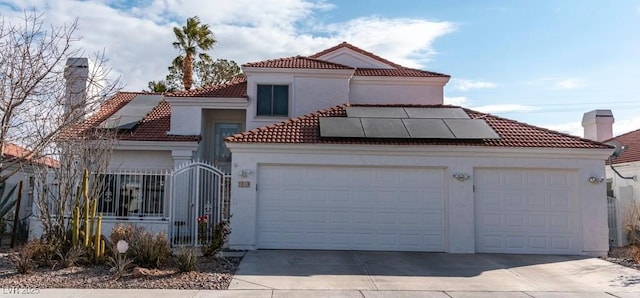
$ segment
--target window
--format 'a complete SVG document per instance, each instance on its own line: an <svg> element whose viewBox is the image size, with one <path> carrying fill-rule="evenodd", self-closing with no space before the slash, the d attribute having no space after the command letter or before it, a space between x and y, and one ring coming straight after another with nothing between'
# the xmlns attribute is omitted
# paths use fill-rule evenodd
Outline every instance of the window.
<svg viewBox="0 0 640 298"><path fill-rule="evenodd" d="M257 85L257 116L288 116L288 85Z"/></svg>
<svg viewBox="0 0 640 298"><path fill-rule="evenodd" d="M98 204L98 212L102 212L104 216L136 217L141 217L146 216L159 217L166 216L165 211L165 176L162 174L107 174L101 176L103 188Z"/></svg>

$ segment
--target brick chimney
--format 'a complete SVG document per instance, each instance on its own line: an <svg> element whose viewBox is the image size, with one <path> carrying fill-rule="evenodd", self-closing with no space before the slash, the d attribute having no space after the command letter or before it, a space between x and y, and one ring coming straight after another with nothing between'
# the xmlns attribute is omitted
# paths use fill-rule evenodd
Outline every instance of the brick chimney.
<svg viewBox="0 0 640 298"><path fill-rule="evenodd" d="M614 122L614 117L611 110L599 110L601 109L588 112L583 115L582 124L584 131L584 138L585 138L597 141L604 141L613 138L612 126Z"/></svg>
<svg viewBox="0 0 640 298"><path fill-rule="evenodd" d="M65 91L64 113L69 116L67 121L73 122L83 119L85 112L87 85L87 82L89 74L88 65L88 58L68 58L66 62L64 77L66 82Z"/></svg>

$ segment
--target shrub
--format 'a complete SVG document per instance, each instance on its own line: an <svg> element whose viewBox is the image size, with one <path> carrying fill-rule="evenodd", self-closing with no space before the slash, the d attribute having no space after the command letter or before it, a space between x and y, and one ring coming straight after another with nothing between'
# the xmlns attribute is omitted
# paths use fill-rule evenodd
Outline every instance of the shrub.
<svg viewBox="0 0 640 298"><path fill-rule="evenodd" d="M54 265L55 261L56 251L61 247L62 243L48 243L44 241L40 240L32 240L25 245L25 247L29 246L32 251L32 256L34 263L37 267L50 267Z"/></svg>
<svg viewBox="0 0 640 298"><path fill-rule="evenodd" d="M149 268L158 268L164 265L171 255L171 250L166 235L162 233L155 234L150 232L145 231L143 227L134 227L132 230L129 241L129 247L128 254L138 266Z"/></svg>
<svg viewBox="0 0 640 298"><path fill-rule="evenodd" d="M133 231L133 230L137 228L137 226L127 225L122 225L118 223L114 227L111 233L110 238L112 244L119 243L117 242L121 240L130 241L131 235Z"/></svg>
<svg viewBox="0 0 640 298"><path fill-rule="evenodd" d="M176 261L179 272L188 272L195 271L198 258L196 251L193 247L188 247L180 246L176 254Z"/></svg>
<svg viewBox="0 0 640 298"><path fill-rule="evenodd" d="M82 246L72 247L65 249L61 246L56 250L57 260L55 263L57 268L66 268L75 266L82 263L87 263L89 259L87 258L90 254L86 247Z"/></svg>
<svg viewBox="0 0 640 298"><path fill-rule="evenodd" d="M228 221L221 221L213 227L212 237L211 241L207 244L202 246L201 249L204 256L209 256L214 255L220 251L221 251L223 247L226 242L231 231Z"/></svg>
<svg viewBox="0 0 640 298"><path fill-rule="evenodd" d="M108 256L108 262L111 266L111 270L114 274L117 280L118 279L124 276L131 266L134 261L126 255L128 254L119 253L115 248L112 252L112 256Z"/></svg>
<svg viewBox="0 0 640 298"><path fill-rule="evenodd" d="M20 274L26 274L30 272L35 267L36 263L34 262L34 258L37 248L38 244L34 241L33 242L29 242L23 246L18 250L16 254L12 255L11 260L15 267L17 272Z"/></svg>

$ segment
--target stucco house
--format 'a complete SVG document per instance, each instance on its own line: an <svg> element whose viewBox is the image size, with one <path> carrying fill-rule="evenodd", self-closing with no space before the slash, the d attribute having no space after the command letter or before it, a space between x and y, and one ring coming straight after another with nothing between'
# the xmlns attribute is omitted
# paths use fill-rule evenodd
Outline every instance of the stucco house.
<svg viewBox="0 0 640 298"><path fill-rule="evenodd" d="M443 91L450 75L404 67L346 42L312 55L291 57L243 64L244 75L222 85L166 94L121 92L108 100L101 110L79 126L78 131L97 127L118 129L118 140L111 163L110 190L104 199L105 228L116 222L132 222L167 231L174 241L195 239L197 216L213 214L224 219L230 212L232 232L229 243L231 249L348 249L469 253L480 252L603 255L608 251L605 183L593 183L593 179L605 176L604 162L612 151L611 146L456 106L443 105Z"/></svg>
<svg viewBox="0 0 640 298"><path fill-rule="evenodd" d="M606 174L607 194L609 205L609 224L611 245L618 246L624 246L628 244L627 227L634 204L640 207L640 186L638 179L640 172L640 129L632 131L613 137L613 125L615 120L611 110L594 110L584 114L582 123L584 128L585 137L611 144L618 147L615 153L607 160L605 168Z"/></svg>

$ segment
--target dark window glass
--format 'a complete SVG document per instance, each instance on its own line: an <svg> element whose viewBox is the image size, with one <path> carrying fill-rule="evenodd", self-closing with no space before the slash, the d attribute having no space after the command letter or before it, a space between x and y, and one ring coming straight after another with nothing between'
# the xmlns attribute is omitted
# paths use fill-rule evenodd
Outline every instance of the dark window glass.
<svg viewBox="0 0 640 298"><path fill-rule="evenodd" d="M288 116L288 85L257 85L257 116Z"/></svg>

